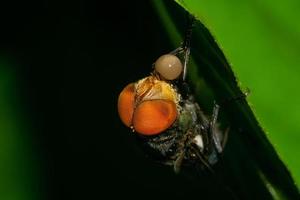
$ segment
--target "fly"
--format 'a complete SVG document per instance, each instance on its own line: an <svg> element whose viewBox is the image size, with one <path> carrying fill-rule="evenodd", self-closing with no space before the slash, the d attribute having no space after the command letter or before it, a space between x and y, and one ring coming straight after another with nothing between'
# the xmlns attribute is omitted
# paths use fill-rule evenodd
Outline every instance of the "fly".
<svg viewBox="0 0 300 200"><path fill-rule="evenodd" d="M159 162L172 167L177 174L183 166L191 166L195 165L202 169L210 169L218 160L220 155L223 151L226 142L228 130L222 132L218 127L217 120L220 106L215 103L211 117L207 117L202 111L199 105L195 100L194 96L190 93L186 78L187 69L190 53L190 44L193 25L192 22L185 35L185 39L181 46L173 51L158 58L154 64L154 69L150 75L126 86L119 95L118 104L118 110L120 118L123 123L134 131L144 151L154 159Z"/></svg>

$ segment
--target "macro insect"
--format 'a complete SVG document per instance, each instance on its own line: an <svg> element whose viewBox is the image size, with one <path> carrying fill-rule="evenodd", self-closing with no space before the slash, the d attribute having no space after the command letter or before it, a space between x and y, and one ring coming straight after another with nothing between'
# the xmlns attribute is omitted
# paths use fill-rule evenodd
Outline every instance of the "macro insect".
<svg viewBox="0 0 300 200"><path fill-rule="evenodd" d="M199 105L190 91L186 79L187 70L190 53L190 47L191 35L193 26L191 25L186 32L184 41L181 46L173 51L158 58L153 65L153 70L150 75L126 86L121 92L118 99L118 111L121 121L134 132L142 148L150 157L163 164L172 166L177 174L183 166L196 166L202 169L209 168L216 163L225 146L228 131L222 132L218 127L217 121L219 110L219 104L214 104L212 115L208 117L203 113Z"/></svg>

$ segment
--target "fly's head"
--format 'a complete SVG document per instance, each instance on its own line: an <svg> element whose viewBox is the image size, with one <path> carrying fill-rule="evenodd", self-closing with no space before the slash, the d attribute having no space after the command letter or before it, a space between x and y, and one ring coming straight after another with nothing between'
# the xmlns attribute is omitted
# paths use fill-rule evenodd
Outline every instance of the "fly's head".
<svg viewBox="0 0 300 200"><path fill-rule="evenodd" d="M179 104L181 97L175 85L170 81L177 78L181 73L182 69L182 65L179 59L173 55L163 55L155 62L155 70L151 75L131 84L127 85L119 95L118 106L119 115L123 123L134 131L141 135L147 136L151 136L159 134L171 127L177 119L180 110L180 106Z"/></svg>

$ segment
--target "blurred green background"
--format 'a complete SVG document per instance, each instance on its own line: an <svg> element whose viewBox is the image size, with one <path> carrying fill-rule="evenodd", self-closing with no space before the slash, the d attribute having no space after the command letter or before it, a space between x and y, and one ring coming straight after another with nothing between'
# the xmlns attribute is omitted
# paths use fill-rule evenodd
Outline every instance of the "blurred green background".
<svg viewBox="0 0 300 200"><path fill-rule="evenodd" d="M151 1L108 2L78 0L70 2L29 0L1 2L1 15L0 88L0 200L53 199L100 199L106 196L127 198L166 199L193 198L197 197L215 199L230 199L227 191L209 176L203 175L200 182L197 177L186 175L175 176L169 168L160 166L148 160L136 145L130 130L123 126L117 116L116 105L118 94L126 84L148 75L153 61L162 54L171 50L173 45ZM298 3L289 1L279 3L251 1L212 1L208 2L196 1L180 1L185 7L198 16L212 32L231 64L243 88L250 87L252 94L248 97L260 122L267 132L271 141L294 176L299 182L299 147L297 146L299 126L297 122L299 118L299 96L297 92L298 74L299 24L296 24ZM173 0L165 1L172 5Z"/></svg>
<svg viewBox="0 0 300 200"><path fill-rule="evenodd" d="M279 1L271 1L267 0L261 1L248 0L240 1L231 1L216 0L208 1L178 0L178 2L195 15L206 25L214 36L217 42L222 49L230 63L240 84L241 88L248 88L252 91L248 98L253 110L271 142L275 147L280 157L286 164L292 173L297 184L300 185L300 146L298 143L300 139L300 95L297 91L300 84L300 15L298 11L300 7L300 1L295 0Z"/></svg>

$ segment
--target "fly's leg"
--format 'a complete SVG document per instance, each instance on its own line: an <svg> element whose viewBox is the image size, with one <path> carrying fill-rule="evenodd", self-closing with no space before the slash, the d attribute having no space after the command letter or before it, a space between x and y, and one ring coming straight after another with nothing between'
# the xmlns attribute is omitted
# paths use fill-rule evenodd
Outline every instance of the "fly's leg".
<svg viewBox="0 0 300 200"><path fill-rule="evenodd" d="M189 60L190 54L191 40L193 27L194 27L195 20L194 16L190 15L189 17L190 17L189 21L190 21L187 29L186 30L184 41L182 45L183 49L185 50L184 54L184 58L183 73L182 80L185 81L187 70L187 65Z"/></svg>
<svg viewBox="0 0 300 200"><path fill-rule="evenodd" d="M176 160L168 160L163 163L163 164L171 166L173 166L173 169L176 175L177 174L180 172L183 162L185 155L185 149L181 149L179 150L178 150L175 156L174 155L175 159Z"/></svg>
<svg viewBox="0 0 300 200"><path fill-rule="evenodd" d="M194 133L190 130L188 130L185 135L181 138L177 145L177 151L173 157L174 161L173 165L174 171L176 174L179 173L184 159L185 158L187 149L189 149L193 142L192 143L194 136L195 138L195 133Z"/></svg>
<svg viewBox="0 0 300 200"><path fill-rule="evenodd" d="M212 136L212 140L215 146L218 153L220 153L224 150L223 149L221 138L221 133L217 128L217 120L220 107L219 105L215 103L214 105L213 112L211 119L209 123L209 128L210 128L209 132L210 132Z"/></svg>
<svg viewBox="0 0 300 200"><path fill-rule="evenodd" d="M182 81L185 81L187 70L187 65L189 60L190 52L190 46L192 34L192 30L194 26L195 20L194 16L191 15L189 21L188 27L186 30L185 37L184 35L184 40L181 46L170 52L169 54L176 55L181 53L185 54L183 55L184 61L183 68Z"/></svg>
<svg viewBox="0 0 300 200"><path fill-rule="evenodd" d="M221 154L222 153L228 137L229 128L227 128L225 132L221 132L221 130L219 130L217 121L219 113L220 106L219 105L215 103L213 109L212 115L211 118L207 118L203 113L200 108L199 105L196 104L197 115L201 124L201 135L203 139L204 147L206 153L203 155L207 155L207 162L211 165L215 164L218 160L219 154Z"/></svg>
<svg viewBox="0 0 300 200"><path fill-rule="evenodd" d="M177 155L177 157L173 164L173 168L175 173L178 174L180 171L182 164L185 154L185 150L182 149Z"/></svg>
<svg viewBox="0 0 300 200"><path fill-rule="evenodd" d="M185 49L181 46L177 48L170 52L169 53L169 54L174 55L176 55L183 52L184 50Z"/></svg>
<svg viewBox="0 0 300 200"><path fill-rule="evenodd" d="M192 150L195 155L204 167L210 171L210 172L214 173L213 169L212 169L211 165L204 155L201 152L197 146L193 145L191 145L190 149Z"/></svg>
<svg viewBox="0 0 300 200"><path fill-rule="evenodd" d="M187 46L185 51L184 58L183 73L182 77L183 81L185 81L187 70L187 65L189 60L190 52L190 46Z"/></svg>
<svg viewBox="0 0 300 200"><path fill-rule="evenodd" d="M173 168L175 173L178 174L180 171L184 157L185 157L185 149L186 141L188 136L186 135L182 137L177 145L178 145L177 147L177 151L174 156L173 159L174 159L173 164Z"/></svg>
<svg viewBox="0 0 300 200"><path fill-rule="evenodd" d="M213 112L212 117L210 123L210 127L213 128L216 124L219 112L220 106L218 104L214 103Z"/></svg>
<svg viewBox="0 0 300 200"><path fill-rule="evenodd" d="M222 145L221 143L222 146L222 149L224 149L227 142L229 130L230 130L230 127L228 127L225 131L223 135L222 141Z"/></svg>

